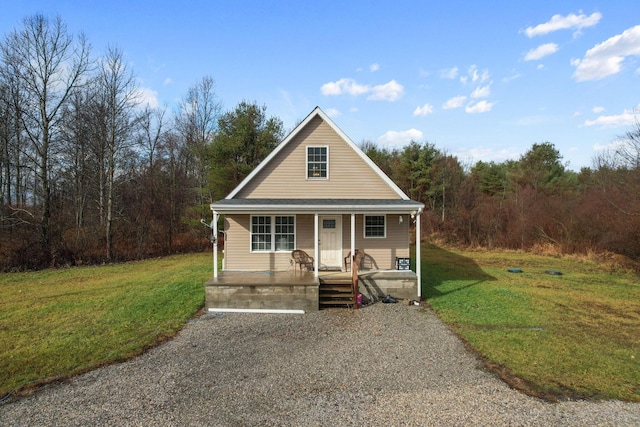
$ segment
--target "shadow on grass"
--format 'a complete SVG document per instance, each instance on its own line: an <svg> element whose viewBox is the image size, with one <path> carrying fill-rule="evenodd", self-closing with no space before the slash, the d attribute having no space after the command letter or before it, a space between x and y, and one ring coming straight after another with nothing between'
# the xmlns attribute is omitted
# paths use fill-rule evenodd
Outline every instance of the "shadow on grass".
<svg viewBox="0 0 640 427"><path fill-rule="evenodd" d="M472 259L446 250L430 243L425 243L422 247L422 296L430 306L439 297L461 292L464 294L469 289L484 283L498 280L497 278L487 273ZM454 322L448 324L455 333L471 352L475 353L488 370L492 371L512 387L528 395L533 396L549 401L557 401L570 395L544 390L538 385L515 375L509 366L492 362L472 345L459 330L460 325ZM458 302L467 300L474 297L466 295L454 295L454 298L443 298Z"/></svg>
<svg viewBox="0 0 640 427"><path fill-rule="evenodd" d="M485 273L475 261L469 258L451 252L429 243L425 243L422 247L422 298L428 299L460 291L480 284L489 281L493 281L497 280L495 277ZM450 285L445 288L443 285L446 282ZM458 283L451 288L450 283Z"/></svg>

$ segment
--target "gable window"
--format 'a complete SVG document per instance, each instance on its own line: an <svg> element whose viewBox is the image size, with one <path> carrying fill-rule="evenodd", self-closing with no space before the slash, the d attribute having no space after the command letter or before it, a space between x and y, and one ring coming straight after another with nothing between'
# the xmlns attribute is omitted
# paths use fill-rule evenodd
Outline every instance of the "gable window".
<svg viewBox="0 0 640 427"><path fill-rule="evenodd" d="M385 215L365 215L364 220L364 238L386 238L386 219Z"/></svg>
<svg viewBox="0 0 640 427"><path fill-rule="evenodd" d="M328 179L328 146L309 146L307 149L307 179Z"/></svg>
<svg viewBox="0 0 640 427"><path fill-rule="evenodd" d="M295 249L295 216L251 216L251 252L268 252L291 251Z"/></svg>

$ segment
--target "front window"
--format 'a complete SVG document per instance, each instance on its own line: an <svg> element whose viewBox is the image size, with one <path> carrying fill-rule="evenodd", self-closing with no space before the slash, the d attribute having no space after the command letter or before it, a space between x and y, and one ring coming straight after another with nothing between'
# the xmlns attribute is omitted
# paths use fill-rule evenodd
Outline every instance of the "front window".
<svg viewBox="0 0 640 427"><path fill-rule="evenodd" d="M324 146L312 146L307 148L307 179L328 179L328 147Z"/></svg>
<svg viewBox="0 0 640 427"><path fill-rule="evenodd" d="M275 216L275 251L291 251L295 249L295 222L293 216Z"/></svg>
<svg viewBox="0 0 640 427"><path fill-rule="evenodd" d="M271 216L252 216L251 237L251 251L271 251Z"/></svg>
<svg viewBox="0 0 640 427"><path fill-rule="evenodd" d="M364 238L386 238L385 216L383 215L366 215L364 221Z"/></svg>
<svg viewBox="0 0 640 427"><path fill-rule="evenodd" d="M251 252L291 251L295 249L295 216L251 216Z"/></svg>

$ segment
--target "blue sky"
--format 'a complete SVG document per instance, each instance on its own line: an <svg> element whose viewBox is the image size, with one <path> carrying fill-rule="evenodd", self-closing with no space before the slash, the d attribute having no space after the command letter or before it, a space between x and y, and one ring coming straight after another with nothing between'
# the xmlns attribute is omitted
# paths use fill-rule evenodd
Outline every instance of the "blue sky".
<svg viewBox="0 0 640 427"><path fill-rule="evenodd" d="M11 1L1 7L0 31L3 35L21 25L22 18L37 13L62 18L71 33L85 32L96 58L110 45L121 48L137 76L148 103L174 111L189 88L206 76L215 78L217 94L226 111L245 99L267 106L267 114L280 116L288 130L319 105L357 144L367 139L387 148L400 148L412 140L432 143L469 165L479 160L500 162L518 158L535 143L552 141L572 170L591 165L597 151L613 145L640 117L640 2L636 0L562 1L334 1L119 1Z"/></svg>

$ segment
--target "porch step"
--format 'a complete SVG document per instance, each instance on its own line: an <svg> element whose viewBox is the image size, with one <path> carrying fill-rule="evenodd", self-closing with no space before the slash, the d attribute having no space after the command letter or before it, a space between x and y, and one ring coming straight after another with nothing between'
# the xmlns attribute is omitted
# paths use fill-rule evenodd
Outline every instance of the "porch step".
<svg viewBox="0 0 640 427"><path fill-rule="evenodd" d="M349 308L353 307L356 301L353 294L351 281L343 279L325 280L321 280L319 290L319 304L320 308L337 307Z"/></svg>

